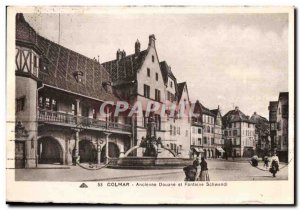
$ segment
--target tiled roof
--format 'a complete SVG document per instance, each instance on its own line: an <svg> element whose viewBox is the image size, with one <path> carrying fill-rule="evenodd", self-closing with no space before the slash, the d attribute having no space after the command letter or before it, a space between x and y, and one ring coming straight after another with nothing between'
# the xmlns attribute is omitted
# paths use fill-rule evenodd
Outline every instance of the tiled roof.
<svg viewBox="0 0 300 210"><path fill-rule="evenodd" d="M237 108L234 110L232 110L226 113L222 118L222 122L225 127L229 124L227 123L238 122L242 122L255 123L248 117L250 116L247 116L241 111Z"/></svg>
<svg viewBox="0 0 300 210"><path fill-rule="evenodd" d="M171 70L171 68L167 63L166 61L162 61L161 63L160 61L160 67L162 72L163 78L165 83L167 83L167 78L169 77L176 81L176 77L174 75Z"/></svg>
<svg viewBox="0 0 300 210"><path fill-rule="evenodd" d="M279 99L288 99L289 93L287 92L280 92L279 97Z"/></svg>
<svg viewBox="0 0 300 210"><path fill-rule="evenodd" d="M213 109L209 111L214 114L215 118L219 115L217 114L221 111L218 109Z"/></svg>
<svg viewBox="0 0 300 210"><path fill-rule="evenodd" d="M183 91L184 88L186 84L186 82L181 82L183 83L177 83L178 91L177 95L178 93L178 101L180 101Z"/></svg>
<svg viewBox="0 0 300 210"><path fill-rule="evenodd" d="M255 126L260 135L264 135L267 136L270 132L269 122L266 118L261 116L256 113L254 113L251 117L250 119L255 123Z"/></svg>
<svg viewBox="0 0 300 210"><path fill-rule="evenodd" d="M103 63L102 64L108 71L111 76L113 82L119 81L130 81L136 79L136 74L141 67L146 56L148 52L148 50L143 50L136 55L134 54L129 55L124 57L119 60L114 60Z"/></svg>
<svg viewBox="0 0 300 210"><path fill-rule="evenodd" d="M195 106L198 102L201 107L202 114L204 114L215 117L215 114L212 112L201 103L199 101L198 99L195 104Z"/></svg>
<svg viewBox="0 0 300 210"><path fill-rule="evenodd" d="M41 69L39 71L39 79L45 84L90 97L100 100L111 100L115 101L118 99L112 93L105 90L102 83L110 81L110 76L106 69L95 60L91 59L51 41L37 34L35 30L27 23L23 15L19 13L16 16L16 38L17 44L29 45L39 51L43 60L47 62L47 70ZM83 75L81 83L76 81L73 74L76 71L82 71Z"/></svg>

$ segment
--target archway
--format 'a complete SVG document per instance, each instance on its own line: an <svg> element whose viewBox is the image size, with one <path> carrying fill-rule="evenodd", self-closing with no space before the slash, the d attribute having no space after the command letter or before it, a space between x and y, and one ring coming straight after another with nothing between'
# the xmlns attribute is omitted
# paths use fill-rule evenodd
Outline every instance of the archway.
<svg viewBox="0 0 300 210"><path fill-rule="evenodd" d="M63 150L61 146L58 141L55 138L51 137L43 137L38 140L38 156L39 154L38 163L41 164L63 164Z"/></svg>
<svg viewBox="0 0 300 210"><path fill-rule="evenodd" d="M79 141L79 150L80 162L83 163L87 163L85 162L92 163L96 163L97 161L97 151L95 147L91 141L86 140L83 140Z"/></svg>
<svg viewBox="0 0 300 210"><path fill-rule="evenodd" d="M109 158L118 158L120 154L120 151L118 147L115 143L109 142L108 145L108 154ZM106 158L106 144L102 147L101 156L101 162L104 162Z"/></svg>

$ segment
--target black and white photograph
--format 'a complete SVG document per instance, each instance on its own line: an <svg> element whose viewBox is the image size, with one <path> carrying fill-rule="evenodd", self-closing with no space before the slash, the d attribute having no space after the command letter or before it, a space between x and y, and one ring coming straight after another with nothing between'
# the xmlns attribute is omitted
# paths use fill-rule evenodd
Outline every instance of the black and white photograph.
<svg viewBox="0 0 300 210"><path fill-rule="evenodd" d="M11 105L8 111L7 124L10 130L7 137L7 173L15 188L20 183L48 184L53 185L76 183L75 189L104 186L127 191L125 187L154 187L172 191L181 191L174 186L193 187L193 192L211 186L229 188L231 183L246 183L253 186L264 184L281 183L274 188L277 194L281 186L287 186L287 202L293 201L294 161L294 12L293 7L242 8L217 8L213 10L194 7L110 7L89 8L29 7L7 7L11 35L8 41L12 46L8 55L7 84ZM220 200L220 203L257 203L238 196L237 200ZM166 203L184 203L180 200L166 200ZM191 200L191 203L209 203L204 201Z"/></svg>

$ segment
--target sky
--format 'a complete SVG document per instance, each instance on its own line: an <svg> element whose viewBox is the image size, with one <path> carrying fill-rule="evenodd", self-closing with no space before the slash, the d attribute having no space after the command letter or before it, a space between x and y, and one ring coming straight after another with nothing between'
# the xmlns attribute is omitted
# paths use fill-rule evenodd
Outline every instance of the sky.
<svg viewBox="0 0 300 210"><path fill-rule="evenodd" d="M166 61L171 67L178 82L187 82L191 102L198 100L209 109L215 109L219 105L223 115L236 106L247 115L251 115L255 112L267 118L269 101L276 101L280 92L288 91L288 15L283 13L279 14L156 14L109 15L105 14L60 14L60 31L59 27L59 14L24 14L25 18L39 34L51 40L86 56L92 58L99 56L100 63L115 59L117 49L125 50L127 55L134 53L134 42L139 39L142 50L147 48L149 35L154 34L156 38L156 47L160 61Z"/></svg>

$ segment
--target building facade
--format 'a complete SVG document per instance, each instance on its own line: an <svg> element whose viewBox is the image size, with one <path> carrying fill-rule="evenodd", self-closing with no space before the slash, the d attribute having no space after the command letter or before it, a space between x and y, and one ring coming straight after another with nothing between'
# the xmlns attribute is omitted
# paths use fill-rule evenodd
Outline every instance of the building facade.
<svg viewBox="0 0 300 210"><path fill-rule="evenodd" d="M216 149L215 150L215 157L219 158L224 157L225 150L224 149L224 142L222 126L222 117L221 113L219 105L217 109L210 110L214 115L214 144Z"/></svg>
<svg viewBox="0 0 300 210"><path fill-rule="evenodd" d="M277 125L276 142L276 150L280 161L283 161L288 162L288 113L288 102L289 98L288 92L281 92L279 95L278 101L277 112L276 121Z"/></svg>
<svg viewBox="0 0 300 210"><path fill-rule="evenodd" d="M116 118L106 114L101 116L99 110L102 104L106 101L114 102L120 99L113 93L112 87L108 85L111 81L110 76L103 66L94 59L91 59L55 43L37 34L35 30L28 24L22 14L16 14L16 66L15 70L16 80L16 132L15 151L16 159L15 163L17 168L29 167L35 167L39 164L65 164L70 165L76 161L94 163L108 162L110 158L121 157L133 144L131 119L124 116ZM108 104L105 108L108 114L113 110L113 105Z"/></svg>
<svg viewBox="0 0 300 210"><path fill-rule="evenodd" d="M191 118L191 150L192 156L193 158L200 157L200 158L204 156L203 143L203 131L202 112L202 108L200 103L198 100L193 104L192 109L192 110L194 114Z"/></svg>
<svg viewBox="0 0 300 210"><path fill-rule="evenodd" d="M275 150L276 146L277 127L277 112L278 102L276 101L271 101L270 100L268 109L269 111L269 126L270 132L271 150L273 152Z"/></svg>
<svg viewBox="0 0 300 210"><path fill-rule="evenodd" d="M269 156L271 151L270 131L270 125L269 121L265 118L259 115L255 112L254 113L249 120L252 120L255 124L255 130L256 154L260 157Z"/></svg>
<svg viewBox="0 0 300 210"><path fill-rule="evenodd" d="M137 40L135 44L135 53L127 56L124 50L122 51L118 50L116 59L101 64L106 68L110 74L113 82L114 87L123 100L127 101L133 106L138 102L142 104L143 117L136 116L134 120L135 127L134 130L134 144L139 145L141 141L146 135L146 126L148 122L147 107L148 103L156 102L160 104L160 109L154 112L155 117L157 137L161 138L162 144L173 152L173 154L163 149L157 148L160 157L166 157L174 155L189 158L190 154L190 121L189 117L181 117L179 114L180 111L179 104L185 103L184 109L189 110L190 103L189 100L187 85L179 85L183 88L180 91L176 78L173 74L170 67L165 60L160 63L156 47L156 39L154 35L150 35L147 49L141 51L141 43ZM139 148L135 155L142 156L144 151L143 148Z"/></svg>
<svg viewBox="0 0 300 210"><path fill-rule="evenodd" d="M236 106L235 109L230 111L222 117L225 145L225 152L228 157L250 157L254 155L255 150L256 146L255 139L255 123L247 116L241 111Z"/></svg>

